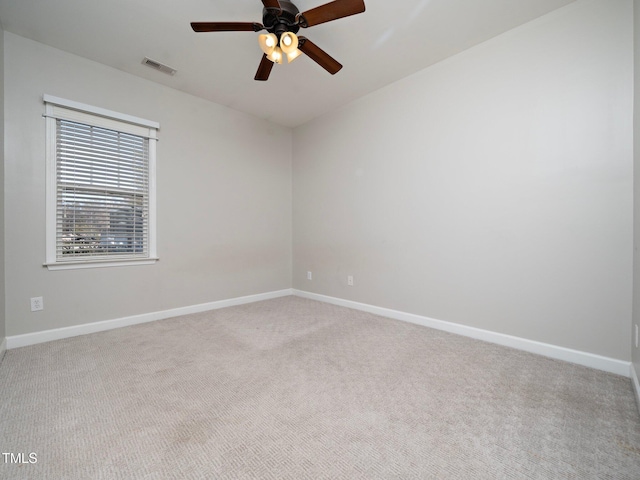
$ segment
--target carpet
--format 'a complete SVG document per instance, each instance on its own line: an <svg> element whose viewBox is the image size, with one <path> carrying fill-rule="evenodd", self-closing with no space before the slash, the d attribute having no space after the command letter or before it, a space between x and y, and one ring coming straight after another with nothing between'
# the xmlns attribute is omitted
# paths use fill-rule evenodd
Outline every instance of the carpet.
<svg viewBox="0 0 640 480"><path fill-rule="evenodd" d="M0 479L573 479L640 479L640 422L629 378L623 377L468 338L333 305L291 296L159 321L7 351L0 368Z"/></svg>

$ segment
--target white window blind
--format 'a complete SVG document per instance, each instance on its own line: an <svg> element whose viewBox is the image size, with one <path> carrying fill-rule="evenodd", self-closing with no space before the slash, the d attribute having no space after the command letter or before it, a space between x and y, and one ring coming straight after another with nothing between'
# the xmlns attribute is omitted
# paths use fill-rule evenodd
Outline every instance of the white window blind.
<svg viewBox="0 0 640 480"><path fill-rule="evenodd" d="M89 112L68 109L55 104L47 105L49 168L48 218L47 247L47 263L48 267L75 264L105 266L105 262L124 264L142 260L155 260L153 177L154 171L155 129L146 125L133 125L104 115L94 116Z"/></svg>
<svg viewBox="0 0 640 480"><path fill-rule="evenodd" d="M148 196L149 180L148 157L148 139L133 135L65 120L57 119L57 187L56 256L57 261L73 260L79 257L148 257Z"/></svg>

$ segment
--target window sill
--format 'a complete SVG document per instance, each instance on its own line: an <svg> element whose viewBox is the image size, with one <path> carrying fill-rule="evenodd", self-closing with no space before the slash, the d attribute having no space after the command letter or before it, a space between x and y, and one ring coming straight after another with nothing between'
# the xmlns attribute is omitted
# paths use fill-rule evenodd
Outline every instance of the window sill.
<svg viewBox="0 0 640 480"><path fill-rule="evenodd" d="M109 260L79 261L76 262L72 261L66 262L48 263L42 264L50 270L61 270L82 269L93 268L116 267L143 265L151 265L156 263L160 258L144 258L145 259Z"/></svg>

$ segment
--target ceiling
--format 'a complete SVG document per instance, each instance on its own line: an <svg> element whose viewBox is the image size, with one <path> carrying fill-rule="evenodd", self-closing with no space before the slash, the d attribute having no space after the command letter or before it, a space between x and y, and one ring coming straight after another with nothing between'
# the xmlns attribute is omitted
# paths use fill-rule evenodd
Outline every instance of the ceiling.
<svg viewBox="0 0 640 480"><path fill-rule="evenodd" d="M291 64L275 65L267 82L258 82L253 79L262 56L257 40L258 32L193 33L190 21L226 21L261 22L263 4L257 0L0 0L0 21L5 30L226 106L290 127L294 127L479 43L576 0L365 0L365 13L308 28L300 32L342 63L345 67L333 77L305 55ZM141 64L145 56L178 69L173 77ZM328 2L327 0L293 0L301 12Z"/></svg>

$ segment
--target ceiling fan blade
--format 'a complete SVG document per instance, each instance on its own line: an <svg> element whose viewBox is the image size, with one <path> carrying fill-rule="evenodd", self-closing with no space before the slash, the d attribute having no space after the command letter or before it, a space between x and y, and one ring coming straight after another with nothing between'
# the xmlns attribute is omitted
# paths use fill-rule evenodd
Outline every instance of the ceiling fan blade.
<svg viewBox="0 0 640 480"><path fill-rule="evenodd" d="M271 71L273 67L274 63L267 58L266 54L264 53L255 76L254 79L258 81L264 81L268 80Z"/></svg>
<svg viewBox="0 0 640 480"><path fill-rule="evenodd" d="M365 5L363 0L336 0L304 12L299 15L300 25L305 28L349 16L361 13L365 11Z"/></svg>
<svg viewBox="0 0 640 480"><path fill-rule="evenodd" d="M312 42L305 37L299 37L299 42L298 49L308 56L331 74L333 75L339 71L342 67L342 65Z"/></svg>
<svg viewBox="0 0 640 480"><path fill-rule="evenodd" d="M252 31L257 32L264 29L263 25L253 22L192 22L191 25L192 29L196 32L214 32L237 31Z"/></svg>
<svg viewBox="0 0 640 480"><path fill-rule="evenodd" d="M271 8L281 10L281 7L278 0L262 0L262 2L265 8Z"/></svg>

